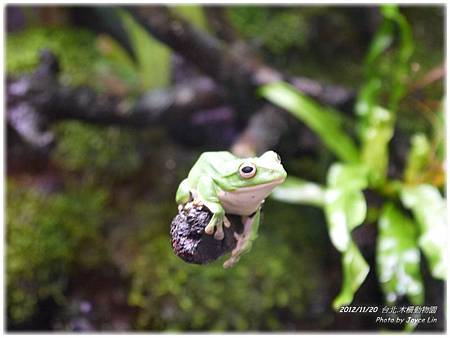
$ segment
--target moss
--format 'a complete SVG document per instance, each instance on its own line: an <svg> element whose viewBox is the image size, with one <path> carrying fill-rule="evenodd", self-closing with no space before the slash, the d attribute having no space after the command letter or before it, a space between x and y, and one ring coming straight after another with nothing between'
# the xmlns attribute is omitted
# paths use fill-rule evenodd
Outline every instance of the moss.
<svg viewBox="0 0 450 338"><path fill-rule="evenodd" d="M27 320L34 312L38 301L47 297L53 297L61 301L71 265L75 263L90 266L97 264L100 251L96 249L97 257L89 248L94 242L98 249L100 241L99 228L104 220L104 209L107 198L106 192L79 187L71 187L67 192L50 194L40 191L36 188L24 186L10 179L7 186L7 245L6 254L8 312L13 322L17 323Z"/></svg>
<svg viewBox="0 0 450 338"><path fill-rule="evenodd" d="M262 54L269 63L294 75L297 74L353 87L355 82L361 80L361 58L358 49L360 45L359 37L360 31L356 30L352 11L350 10L336 8L332 9L322 6L297 7L293 6L280 7L272 6L268 7L252 6L237 6L228 8L228 14L232 24L245 40L251 42L262 50ZM343 76L342 69L346 69ZM341 33L336 35L336 30Z"/></svg>
<svg viewBox="0 0 450 338"><path fill-rule="evenodd" d="M253 7L240 6L238 7L230 7L228 11L232 23L246 39L253 39L256 43L261 45L277 55L286 52L293 47L304 47L306 42L307 32L307 26L303 16L299 15L297 11L275 10L270 7Z"/></svg>
<svg viewBox="0 0 450 338"><path fill-rule="evenodd" d="M94 126L78 122L65 122L58 125L55 130L57 134L58 142L56 149L52 155L54 160L67 170L78 171L86 171L92 174L115 176L124 177L133 173L141 166L141 157L138 151L138 140L131 132L123 129L112 127L102 127Z"/></svg>
<svg viewBox="0 0 450 338"><path fill-rule="evenodd" d="M59 59L62 70L63 80L69 84L87 84L93 77L94 71L99 54L95 46L95 35L88 31L77 28L62 27L52 28L32 28L20 32L8 34L6 41L6 70L8 74L15 74L30 73L36 68L39 58L39 51L45 48L49 48L56 54Z"/></svg>

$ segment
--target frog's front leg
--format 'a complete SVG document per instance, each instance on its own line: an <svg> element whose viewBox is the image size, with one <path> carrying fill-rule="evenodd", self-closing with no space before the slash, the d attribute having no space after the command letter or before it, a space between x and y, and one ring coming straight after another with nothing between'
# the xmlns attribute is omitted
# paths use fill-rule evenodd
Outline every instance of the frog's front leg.
<svg viewBox="0 0 450 338"><path fill-rule="evenodd" d="M260 213L261 208L259 208L253 216L244 216L243 219L244 231L240 234L235 234L237 241L236 247L233 250L231 255L229 259L224 262L223 267L228 269L238 262L242 255L248 252L251 248L254 241L258 235L258 231L260 223Z"/></svg>
<svg viewBox="0 0 450 338"><path fill-rule="evenodd" d="M209 177L205 177L200 178L198 186L198 197L203 204L210 210L213 215L209 223L205 228L205 232L208 234L213 234L215 228L216 230L214 237L217 240L221 240L224 238L223 225L224 223L227 227L231 226L228 220L225 216L225 211L220 203L218 196L218 192L215 184L213 180Z"/></svg>
<svg viewBox="0 0 450 338"><path fill-rule="evenodd" d="M191 197L190 186L187 178L180 183L180 184L177 190L176 195L176 202L178 205L185 204L189 201Z"/></svg>

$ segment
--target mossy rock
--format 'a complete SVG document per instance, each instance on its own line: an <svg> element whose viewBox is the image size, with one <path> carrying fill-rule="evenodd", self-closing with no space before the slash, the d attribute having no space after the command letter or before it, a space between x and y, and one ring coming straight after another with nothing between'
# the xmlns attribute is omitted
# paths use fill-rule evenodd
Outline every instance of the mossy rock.
<svg viewBox="0 0 450 338"><path fill-rule="evenodd" d="M27 29L23 31L8 34L6 41L6 70L9 75L18 75L32 72L38 64L39 58L39 51L47 48L53 51L59 59L62 71L62 80L72 85L87 84L92 77L96 66L96 62L100 56L95 44L97 39L94 34L88 31L79 28L63 27L52 28L48 27L42 27Z"/></svg>

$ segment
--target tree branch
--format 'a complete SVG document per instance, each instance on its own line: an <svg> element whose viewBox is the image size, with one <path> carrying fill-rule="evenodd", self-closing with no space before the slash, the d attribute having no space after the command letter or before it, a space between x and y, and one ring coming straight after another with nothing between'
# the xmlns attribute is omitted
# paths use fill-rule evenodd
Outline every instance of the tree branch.
<svg viewBox="0 0 450 338"><path fill-rule="evenodd" d="M194 79L190 82L178 85L162 90L157 90L145 93L134 104L121 98L97 93L86 87L78 87L74 88L61 85L58 81L59 66L56 57L49 51L44 51L41 55L40 63L37 69L33 74L7 80L7 120L9 125L29 144L37 148L47 146L54 140L50 133L44 131L48 124L62 120L73 119L100 125L116 125L140 128L164 124L169 125L173 123L187 120L189 116L195 112L216 107L224 103L220 88L208 78L204 77Z"/></svg>
<svg viewBox="0 0 450 338"><path fill-rule="evenodd" d="M249 157L261 154L268 149L273 149L278 144L279 140L288 127L288 123L286 113L280 109L269 104L266 104L250 118L247 126L233 144L230 151L237 156L242 157Z"/></svg>
<svg viewBox="0 0 450 338"><path fill-rule="evenodd" d="M232 43L239 39L227 17L226 8L221 6L212 6L208 5L203 7L205 13L209 23L215 34L218 38L228 43Z"/></svg>
<svg viewBox="0 0 450 338"><path fill-rule="evenodd" d="M229 88L230 93L234 92L249 97L253 95L257 87L278 80L284 80L290 82L301 91L323 103L335 106L345 105L354 99L354 92L343 87L327 85L307 78L286 76L279 71L265 64L253 55L245 45L239 44L228 46L221 41L197 29L184 20L172 15L167 8L159 6L133 6L126 7L143 27L148 30L151 34L198 67L213 79Z"/></svg>

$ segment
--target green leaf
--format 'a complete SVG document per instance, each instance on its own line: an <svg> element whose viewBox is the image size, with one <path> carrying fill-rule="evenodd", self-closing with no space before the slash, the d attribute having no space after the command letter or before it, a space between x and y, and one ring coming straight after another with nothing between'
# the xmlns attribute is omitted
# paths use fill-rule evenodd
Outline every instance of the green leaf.
<svg viewBox="0 0 450 338"><path fill-rule="evenodd" d="M367 116L375 105L386 106L389 111L394 112L397 110L398 103L406 91L407 87L407 76L409 72L409 61L413 52L414 46L411 28L404 16L401 13L396 5L385 5L380 8L384 19L380 27L371 43L365 59L365 72L366 82L363 86L358 96L356 106L358 114ZM386 103L381 101L381 97L382 89L388 98ZM388 54L387 50L396 39L398 42ZM398 39L394 36L398 33Z"/></svg>
<svg viewBox="0 0 450 338"><path fill-rule="evenodd" d="M315 132L329 149L340 159L347 162L357 162L359 158L358 151L352 139L347 135L342 127L342 122L340 113L330 108L323 107L310 98L300 92L294 87L284 82L279 82L266 85L260 88L260 94L273 103L285 109L291 113Z"/></svg>
<svg viewBox="0 0 450 338"><path fill-rule="evenodd" d="M372 41L368 52L366 56L365 63L367 65L371 65L382 53L386 51L388 47L392 45L393 39L393 34L392 36L393 27L392 23L388 21L384 21Z"/></svg>
<svg viewBox="0 0 450 338"><path fill-rule="evenodd" d="M351 303L355 293L363 282L369 272L369 267L356 246L351 237L351 232L354 228L363 223L367 213L367 205L362 191L367 185L367 169L364 165L358 164L344 164L338 163L331 166L328 173L327 182L327 189L325 195L325 205L324 209L328 227L330 238L336 249L343 253L342 259L343 275L343 282L341 290L339 294L333 302L333 306L336 310L341 306Z"/></svg>
<svg viewBox="0 0 450 338"><path fill-rule="evenodd" d="M114 39L108 35L100 35L98 38L98 42L99 48L103 55L111 61L122 65L131 71L135 71L135 66L132 59L124 48Z"/></svg>
<svg viewBox="0 0 450 338"><path fill-rule="evenodd" d="M400 12L398 6L390 4L391 5L385 5L381 7L381 11L384 17L392 20L398 25L400 37L400 46L399 46L401 61L405 62L409 59L412 54L414 49L414 45L411 27L404 16Z"/></svg>
<svg viewBox="0 0 450 338"><path fill-rule="evenodd" d="M416 304L422 304L424 301L424 291L423 284L420 272L420 253L417 242L418 236L418 230L415 224L390 202L382 210L378 225L378 234L376 250L376 258L377 274L383 291L388 303L393 303L400 297L407 295L411 303Z"/></svg>
<svg viewBox="0 0 450 338"><path fill-rule="evenodd" d="M171 71L170 64L170 57L171 53L168 47L158 41L150 35L147 32L140 24L136 22L132 16L127 12L123 10L119 10L119 15L132 44L133 49L135 53L141 78L142 88L146 90L165 87L169 84Z"/></svg>
<svg viewBox="0 0 450 338"><path fill-rule="evenodd" d="M404 176L406 182L412 182L416 180L427 166L431 148L428 140L426 136L422 133L414 134L411 140L411 149L408 156Z"/></svg>
<svg viewBox="0 0 450 338"><path fill-rule="evenodd" d="M392 113L385 109L379 106L375 106L370 112L368 117L366 126L364 126L362 130L361 140L362 144L361 157L362 162L366 164L370 170L369 179L372 186L379 186L385 182L388 167L389 155L388 145L393 135L394 129L394 117Z"/></svg>
<svg viewBox="0 0 450 338"><path fill-rule="evenodd" d="M401 191L401 199L404 206L411 209L420 228L419 245L427 259L433 277L440 279L446 279L447 259L446 246L447 230L446 207L446 203L440 194L437 188L428 184L422 184L414 187L404 186Z"/></svg>
<svg viewBox="0 0 450 338"><path fill-rule="evenodd" d="M208 28L207 20L206 20L202 6L190 4L191 5L177 5L169 8L174 12L185 19L194 26L203 31L206 31Z"/></svg>
<svg viewBox="0 0 450 338"><path fill-rule="evenodd" d="M97 39L97 44L98 48L102 54L105 58L111 65L111 70L115 73L120 76L121 79L125 79L133 83L137 83L138 81L139 71L133 60L125 49L114 39L108 35L101 34Z"/></svg>
<svg viewBox="0 0 450 338"><path fill-rule="evenodd" d="M345 189L354 189L361 190L366 188L368 184L367 175L367 167L363 164L348 164L334 163L330 168L328 172L327 180L328 186L340 188Z"/></svg>
<svg viewBox="0 0 450 338"><path fill-rule="evenodd" d="M354 242L351 240L347 249L343 254L342 258L343 276L343 281L340 293L333 302L333 309L338 310L341 306L350 304L353 300L355 292L357 291L364 281L369 271L369 267Z"/></svg>
<svg viewBox="0 0 450 338"><path fill-rule="evenodd" d="M289 176L286 180L282 185L275 188L272 193L271 198L282 202L299 204L303 204L317 206L322 206L324 202L325 192L323 187L318 184L311 182L306 181L295 177Z"/></svg>
<svg viewBox="0 0 450 338"><path fill-rule="evenodd" d="M351 165L335 164L329 169L327 181L328 185L325 194L325 204L324 209L327 221L330 238L333 244L338 250L342 252L346 251L351 241L351 237L350 232L364 221L367 211L367 206L362 191L367 185L367 171L363 165Z"/></svg>
<svg viewBox="0 0 450 338"><path fill-rule="evenodd" d="M329 230L330 237L335 247L340 251L345 251L349 244L350 238L350 232L364 221L367 212L367 208L364 196L361 191L356 191L350 190L346 191L338 189L328 189L326 192L325 202L326 201L325 209Z"/></svg>
<svg viewBox="0 0 450 338"><path fill-rule="evenodd" d="M410 70L409 61L414 48L411 29L408 23L396 5L384 5L380 8L384 19L371 44L365 60L365 81L357 97L355 109L359 117L358 126L358 133L362 144L361 157L362 162L366 163L370 171L369 177L371 186L377 187L385 183L389 158L388 146L393 134L397 108L407 89L407 78ZM397 44L393 45L394 40Z"/></svg>
<svg viewBox="0 0 450 338"><path fill-rule="evenodd" d="M341 291L334 301L333 305L335 309L352 302L354 295L367 276L369 267L351 238L351 231L363 222L366 216L367 208L362 190L367 186L367 168L360 164L334 164L329 171L327 181L328 185L326 190L319 185L290 176L283 185L275 189L271 197L284 202L310 204L318 206L323 205L327 221L331 241L338 250L342 252L343 282Z"/></svg>

